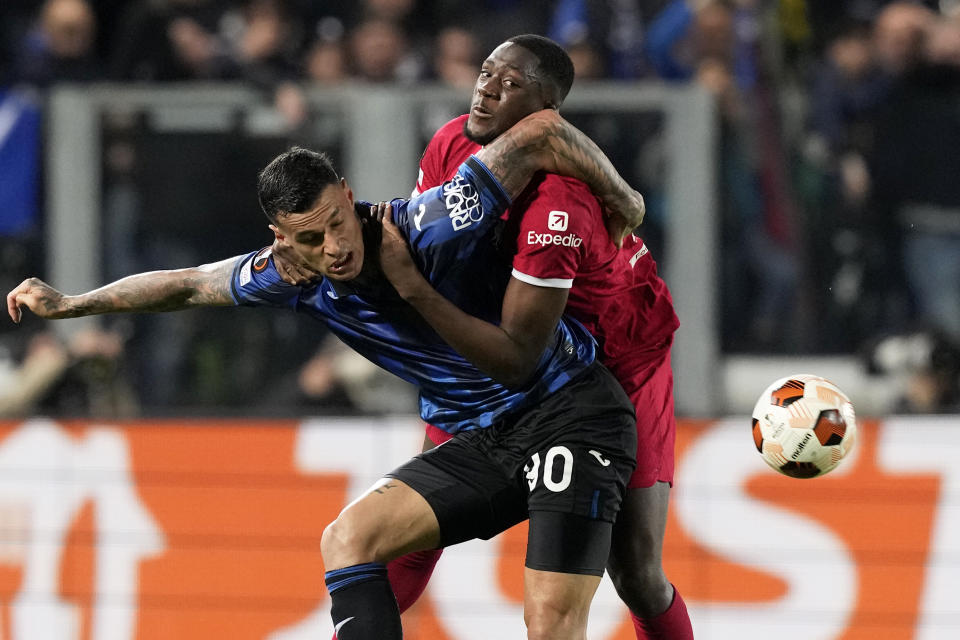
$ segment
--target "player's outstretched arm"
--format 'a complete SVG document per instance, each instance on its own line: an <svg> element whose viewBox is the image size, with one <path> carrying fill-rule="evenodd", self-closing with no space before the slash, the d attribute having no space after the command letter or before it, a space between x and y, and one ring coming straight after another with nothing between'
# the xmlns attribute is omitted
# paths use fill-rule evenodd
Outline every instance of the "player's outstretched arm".
<svg viewBox="0 0 960 640"><path fill-rule="evenodd" d="M524 189L536 171L544 171L570 176L586 183L603 204L609 215L621 219L621 224L608 224L608 229L620 236L612 238L618 242L642 222L645 212L644 198L626 183L603 152L588 137L566 121L554 110L546 109L527 116L476 154L495 176L512 199Z"/></svg>
<svg viewBox="0 0 960 640"><path fill-rule="evenodd" d="M155 312L172 311L201 306L224 306L234 304L230 291L232 273L239 256L219 262L186 269L148 272L130 276L89 292L77 295L65 295L37 278L27 279L7 295L8 314L14 322L20 322L24 306L41 318L51 319L71 318L107 313L130 312Z"/></svg>

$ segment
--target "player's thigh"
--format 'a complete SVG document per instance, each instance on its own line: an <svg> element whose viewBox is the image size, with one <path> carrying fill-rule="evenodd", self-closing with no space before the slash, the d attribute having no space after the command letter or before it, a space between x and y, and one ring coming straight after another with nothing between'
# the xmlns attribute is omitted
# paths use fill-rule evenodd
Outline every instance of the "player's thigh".
<svg viewBox="0 0 960 640"><path fill-rule="evenodd" d="M602 576L609 556L613 523L569 513L550 511L531 511L528 531L526 567L534 570L570 574Z"/></svg>
<svg viewBox="0 0 960 640"><path fill-rule="evenodd" d="M444 444L419 455L387 475L400 480L423 496L435 515L440 531L439 546L448 546L476 538L487 539L527 518L527 504L523 485L507 470L488 454L491 443L489 430L478 430L464 433Z"/></svg>
<svg viewBox="0 0 960 640"><path fill-rule="evenodd" d="M666 524L670 492L670 485L665 482L655 482L651 487L627 488L613 532L609 564L610 573L626 572L634 572L646 565L659 567L662 559L662 549Z"/></svg>
<svg viewBox="0 0 960 640"><path fill-rule="evenodd" d="M383 478L343 510L336 520L324 531L321 547L327 569L331 570L365 562L385 562L409 552L436 547L440 540L440 531L437 519L430 505L424 497L401 480L393 478Z"/></svg>

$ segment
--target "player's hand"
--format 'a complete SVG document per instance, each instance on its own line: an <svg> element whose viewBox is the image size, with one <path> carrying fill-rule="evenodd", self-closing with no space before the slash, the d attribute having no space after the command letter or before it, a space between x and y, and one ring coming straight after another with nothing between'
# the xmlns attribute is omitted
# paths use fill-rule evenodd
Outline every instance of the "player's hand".
<svg viewBox="0 0 960 640"><path fill-rule="evenodd" d="M392 219L392 207L390 203L381 202L371 208L371 214L374 219L380 220L382 227L382 239L380 249L380 261L383 272L402 298L408 296L426 281L416 267L411 256L407 242Z"/></svg>
<svg viewBox="0 0 960 640"><path fill-rule="evenodd" d="M630 197L624 198L605 198L603 202L605 215L605 225L611 239L618 248L622 246L623 241L635 228L641 224L645 215L645 203L642 195L634 190Z"/></svg>
<svg viewBox="0 0 960 640"><path fill-rule="evenodd" d="M15 323L19 323L22 318L22 308L26 307L38 316L47 319L55 319L73 317L72 308L69 302L70 298L37 278L29 278L7 294L8 314Z"/></svg>
<svg viewBox="0 0 960 640"><path fill-rule="evenodd" d="M303 263L294 249L288 245L275 238L271 249L275 268L283 281L291 285L304 286L322 280L322 275Z"/></svg>

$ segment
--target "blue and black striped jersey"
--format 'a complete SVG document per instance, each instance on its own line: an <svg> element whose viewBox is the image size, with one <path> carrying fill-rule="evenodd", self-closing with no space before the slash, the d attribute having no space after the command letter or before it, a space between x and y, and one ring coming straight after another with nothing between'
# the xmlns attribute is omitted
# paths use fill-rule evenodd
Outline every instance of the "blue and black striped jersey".
<svg viewBox="0 0 960 640"><path fill-rule="evenodd" d="M325 323L346 344L371 361L419 388L421 419L449 432L488 427L504 414L533 406L586 368L595 359L595 344L589 333L578 322L564 317L555 329L555 337L543 355L526 388L509 389L483 373L444 342L413 308L399 297L385 278L377 284L364 286L328 280L306 287L284 284L265 250L241 257L234 270L232 288L236 304L284 307L309 315ZM511 265L500 257L494 240L509 200L499 183L479 160L472 156L463 164L454 179L407 200L393 200L393 221L407 238L417 266L433 286L465 312L498 323L504 289ZM369 257L378 251L368 233L364 239Z"/></svg>

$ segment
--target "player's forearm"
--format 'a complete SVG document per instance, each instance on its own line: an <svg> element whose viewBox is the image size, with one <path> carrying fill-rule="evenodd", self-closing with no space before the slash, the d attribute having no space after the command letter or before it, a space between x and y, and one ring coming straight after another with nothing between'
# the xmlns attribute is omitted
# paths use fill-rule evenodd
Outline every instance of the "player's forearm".
<svg viewBox="0 0 960 640"><path fill-rule="evenodd" d="M524 189L534 173L541 170L568 176L582 181L606 204L613 205L618 213L635 226L642 222L643 215L642 198L630 187L595 143L552 110L544 110L528 116L484 148L477 154L502 185L510 197L514 198Z"/></svg>
<svg viewBox="0 0 960 640"><path fill-rule="evenodd" d="M235 259L219 263L186 269L148 272L130 276L89 292L74 296L65 296L63 303L66 315L61 317L75 317L109 313L138 312L166 312L201 306L221 306L234 304L230 292L230 280Z"/></svg>
<svg viewBox="0 0 960 640"><path fill-rule="evenodd" d="M468 314L445 298L425 282L401 292L401 296L416 309L439 335L456 351L480 370L505 386L512 387L523 386L533 373L543 350L518 342L500 327Z"/></svg>

